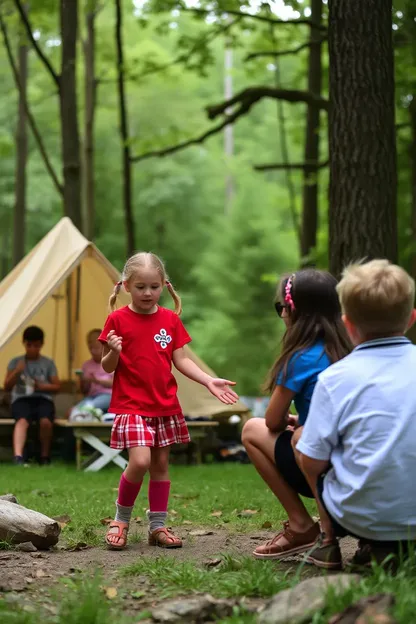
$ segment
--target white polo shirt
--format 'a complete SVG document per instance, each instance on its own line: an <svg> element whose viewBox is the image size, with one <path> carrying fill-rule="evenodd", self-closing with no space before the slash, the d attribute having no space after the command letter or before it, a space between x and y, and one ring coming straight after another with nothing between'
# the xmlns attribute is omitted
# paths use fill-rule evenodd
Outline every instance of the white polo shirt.
<svg viewBox="0 0 416 624"><path fill-rule="evenodd" d="M382 541L393 540L416 540L416 347L403 336L370 341L357 346L352 353L320 374L313 394L308 417L297 448L301 453L313 459L330 461L332 466L324 480L323 498L330 515L344 528L360 537Z"/></svg>

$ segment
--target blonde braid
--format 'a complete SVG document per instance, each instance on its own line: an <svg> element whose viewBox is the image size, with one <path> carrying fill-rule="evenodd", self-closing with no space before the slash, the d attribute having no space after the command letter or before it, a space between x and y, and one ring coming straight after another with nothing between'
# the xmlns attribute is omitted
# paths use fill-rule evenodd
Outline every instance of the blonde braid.
<svg viewBox="0 0 416 624"><path fill-rule="evenodd" d="M115 308L116 301L122 285L122 281L118 281L115 285L112 293L109 299L108 303L110 312L114 312Z"/></svg>
<svg viewBox="0 0 416 624"><path fill-rule="evenodd" d="M179 295L175 290L173 286L169 280L166 280L165 282L168 290L174 302L175 306L175 310L174 310L177 315L180 316L182 312L182 306L181 299Z"/></svg>

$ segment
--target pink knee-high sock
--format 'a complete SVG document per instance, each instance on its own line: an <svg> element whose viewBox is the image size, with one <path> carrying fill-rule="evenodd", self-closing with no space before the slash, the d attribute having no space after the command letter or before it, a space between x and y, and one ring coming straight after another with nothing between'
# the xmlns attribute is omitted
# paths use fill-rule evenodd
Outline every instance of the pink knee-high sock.
<svg viewBox="0 0 416 624"><path fill-rule="evenodd" d="M142 481L135 483L128 481L123 473L120 480L117 501L118 505L125 507L133 507L142 485Z"/></svg>
<svg viewBox="0 0 416 624"><path fill-rule="evenodd" d="M158 481L150 480L149 483L148 495L149 505L150 512L161 512L165 513L167 512L171 481Z"/></svg>

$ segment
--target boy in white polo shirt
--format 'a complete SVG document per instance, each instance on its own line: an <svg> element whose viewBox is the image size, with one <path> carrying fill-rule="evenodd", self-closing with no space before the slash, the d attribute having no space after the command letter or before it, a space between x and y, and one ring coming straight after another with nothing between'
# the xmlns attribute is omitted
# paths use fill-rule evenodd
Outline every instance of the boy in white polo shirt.
<svg viewBox="0 0 416 624"><path fill-rule="evenodd" d="M308 418L297 446L303 471L313 489L320 509L322 533L307 560L319 567L335 569L343 565L337 538L352 535L359 539L359 547L353 562L365 565L373 558L380 562L390 554L406 553L409 542L416 542L416 347L403 335L416 319L414 307L415 283L403 269L384 260L375 260L365 264L353 265L346 269L338 288L346 326L355 347L352 353L320 374L312 399Z"/></svg>

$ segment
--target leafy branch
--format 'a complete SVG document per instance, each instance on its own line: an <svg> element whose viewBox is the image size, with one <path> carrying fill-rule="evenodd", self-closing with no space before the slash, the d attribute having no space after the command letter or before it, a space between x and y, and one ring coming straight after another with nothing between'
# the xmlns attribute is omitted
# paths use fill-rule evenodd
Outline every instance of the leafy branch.
<svg viewBox="0 0 416 624"><path fill-rule="evenodd" d="M39 130L38 129L34 118L31 112L26 98L22 99L28 123L31 129L39 149L41 155L47 169L59 194L63 197L63 188L53 167L49 158ZM20 95L22 95L22 87L19 74L15 60L12 51L6 25L0 10L0 28L2 33L6 51L13 75L16 86Z"/></svg>
<svg viewBox="0 0 416 624"><path fill-rule="evenodd" d="M326 41L327 37L322 37L318 42L316 41L310 40L296 47L280 51L276 51L272 50L255 52L249 54L245 57L245 61L250 61L258 58L265 57L278 57L290 55L295 55L303 50L308 48L319 43Z"/></svg>
<svg viewBox="0 0 416 624"><path fill-rule="evenodd" d="M58 88L60 88L60 76L56 73L49 60L40 47L33 34L32 28L29 19L25 10L20 0L14 0L15 5L20 15L21 19L26 31L28 37L37 55L48 71Z"/></svg>

